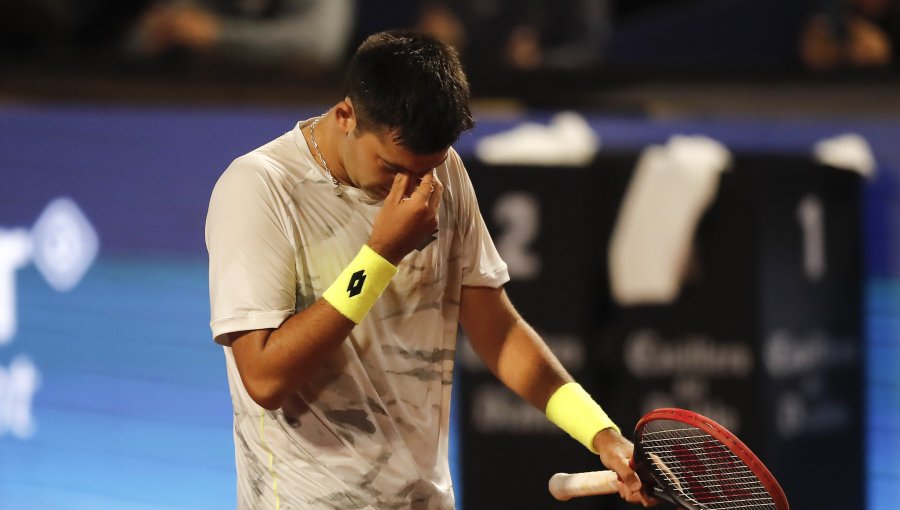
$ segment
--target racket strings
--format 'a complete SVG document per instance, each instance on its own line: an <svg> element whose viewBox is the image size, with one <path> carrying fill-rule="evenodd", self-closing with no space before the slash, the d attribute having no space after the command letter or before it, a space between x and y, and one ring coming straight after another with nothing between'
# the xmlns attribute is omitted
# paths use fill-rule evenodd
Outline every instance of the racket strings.
<svg viewBox="0 0 900 510"><path fill-rule="evenodd" d="M651 460L651 465L657 479L702 508L714 510L765 509L775 509L775 505L769 492L761 483L755 473L732 451L711 436L702 431L678 422L671 422L674 426L659 427L660 423L654 422L644 430L641 437L642 448ZM651 431L651 425L656 425Z"/></svg>

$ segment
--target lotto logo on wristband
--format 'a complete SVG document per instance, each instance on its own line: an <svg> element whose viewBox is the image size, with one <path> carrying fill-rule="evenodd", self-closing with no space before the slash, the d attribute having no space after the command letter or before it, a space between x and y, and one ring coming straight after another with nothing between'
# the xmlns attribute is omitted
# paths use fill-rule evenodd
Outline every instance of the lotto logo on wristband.
<svg viewBox="0 0 900 510"><path fill-rule="evenodd" d="M360 270L352 274L347 289L348 297L353 297L361 293L366 279L366 276L364 270Z"/></svg>

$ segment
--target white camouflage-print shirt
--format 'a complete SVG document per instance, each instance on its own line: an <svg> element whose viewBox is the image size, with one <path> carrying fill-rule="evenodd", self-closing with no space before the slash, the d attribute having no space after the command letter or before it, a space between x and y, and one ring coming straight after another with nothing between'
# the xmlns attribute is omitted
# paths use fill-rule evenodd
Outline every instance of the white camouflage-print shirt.
<svg viewBox="0 0 900 510"><path fill-rule="evenodd" d="M266 412L249 397L240 379L230 347L224 347L233 408L239 509L453 509L454 501L447 457L451 378L456 344L461 286L498 286L508 281L508 273L484 226L470 181L457 153L451 149L447 161L435 170L445 188L439 212L439 238L421 251L414 251L399 264L399 271L378 301L337 352L281 409ZM225 333L277 327L290 316L315 302L366 242L382 202L375 202L358 189L345 186L343 197L333 195L331 184L312 156L300 130L308 120L272 142L234 161L218 181L210 202L205 235L210 257L211 328L217 341L225 345Z"/></svg>

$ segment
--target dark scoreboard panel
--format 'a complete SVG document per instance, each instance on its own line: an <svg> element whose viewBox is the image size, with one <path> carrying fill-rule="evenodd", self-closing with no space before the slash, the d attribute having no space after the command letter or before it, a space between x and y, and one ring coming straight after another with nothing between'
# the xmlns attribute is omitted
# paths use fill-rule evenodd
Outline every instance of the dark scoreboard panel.
<svg viewBox="0 0 900 510"><path fill-rule="evenodd" d="M611 296L607 257L611 233L638 154L603 154L587 168L497 167L467 161L485 219L512 274L507 290L524 317L542 334L573 375L593 394L627 433L643 413L657 407L683 407L705 414L732 429L764 460L782 484L794 508L864 508L862 303L860 175L824 166L805 158L738 153L720 179L716 199L697 223L687 277L674 303L619 306ZM502 387L464 348L460 365L463 504L467 510L486 508L619 508L616 498L593 498L557 503L547 494L546 481L554 472L601 469L598 460ZM841 484L818 484L815 472L841 472Z"/></svg>

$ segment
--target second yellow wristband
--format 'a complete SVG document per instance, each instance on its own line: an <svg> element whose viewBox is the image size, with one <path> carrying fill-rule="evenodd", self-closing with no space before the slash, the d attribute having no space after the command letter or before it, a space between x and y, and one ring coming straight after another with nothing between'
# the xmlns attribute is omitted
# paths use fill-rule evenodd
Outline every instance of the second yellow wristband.
<svg viewBox="0 0 900 510"><path fill-rule="evenodd" d="M552 395L547 404L545 412L549 420L558 426L593 452L597 453L593 445L593 439L599 431L609 428L619 429L612 421L603 410L578 383L572 382L563 385Z"/></svg>

